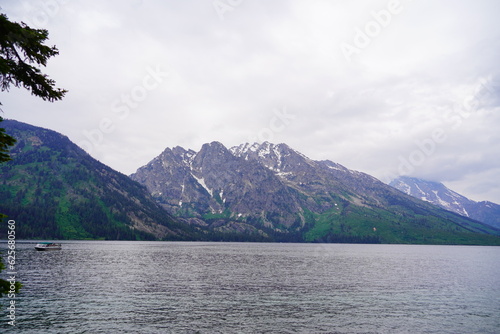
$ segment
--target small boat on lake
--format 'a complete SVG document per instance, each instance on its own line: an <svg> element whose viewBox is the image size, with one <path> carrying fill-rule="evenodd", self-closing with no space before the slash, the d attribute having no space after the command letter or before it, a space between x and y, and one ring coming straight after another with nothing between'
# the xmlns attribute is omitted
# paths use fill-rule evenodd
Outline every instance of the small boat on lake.
<svg viewBox="0 0 500 334"><path fill-rule="evenodd" d="M44 242L42 243L38 243L35 247L36 250L41 251L56 250L60 250L62 249L62 245L60 243Z"/></svg>

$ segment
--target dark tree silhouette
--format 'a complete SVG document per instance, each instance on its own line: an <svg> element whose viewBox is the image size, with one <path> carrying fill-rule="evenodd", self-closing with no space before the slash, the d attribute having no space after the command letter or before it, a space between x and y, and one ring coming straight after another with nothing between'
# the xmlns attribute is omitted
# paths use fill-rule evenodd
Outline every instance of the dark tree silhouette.
<svg viewBox="0 0 500 334"><path fill-rule="evenodd" d="M34 95L39 97L46 101L51 102L62 99L67 91L66 90L55 87L55 81L51 79L45 74L42 73L39 67L46 66L48 59L58 54L58 49L54 46L49 46L42 44L48 39L48 31L44 29L33 29L23 23L10 22L5 14L0 14L0 91L8 91L11 86L18 87L23 87L30 91ZM16 143L16 139L7 134L3 128L0 128L0 163L7 161L11 159L8 153L8 148ZM0 279L0 296L8 292L11 284L7 280ZM16 293L21 283L15 282ZM0 262L0 271L6 267ZM0 214L0 219L5 217L5 215ZM4 119L0 117L0 123Z"/></svg>

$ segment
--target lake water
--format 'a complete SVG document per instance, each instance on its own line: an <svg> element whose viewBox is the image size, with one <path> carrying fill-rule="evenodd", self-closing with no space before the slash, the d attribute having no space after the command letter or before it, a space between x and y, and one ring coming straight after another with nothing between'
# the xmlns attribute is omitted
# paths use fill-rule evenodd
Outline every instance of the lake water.
<svg viewBox="0 0 500 334"><path fill-rule="evenodd" d="M63 251L38 252L33 249L34 243L17 242L17 277L25 285L16 299L16 328L7 325L6 297L0 299L3 311L1 318L0 331L26 333L500 333L500 247L385 245L232 243L71 241L63 243Z"/></svg>

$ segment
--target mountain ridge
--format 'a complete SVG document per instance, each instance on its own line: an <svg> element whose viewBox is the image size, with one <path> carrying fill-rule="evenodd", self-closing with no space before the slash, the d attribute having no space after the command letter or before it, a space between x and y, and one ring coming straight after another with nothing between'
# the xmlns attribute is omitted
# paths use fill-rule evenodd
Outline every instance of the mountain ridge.
<svg viewBox="0 0 500 334"><path fill-rule="evenodd" d="M94 159L65 136L50 130L15 121L5 121L4 126L9 134L17 138L19 142L11 149L12 161L0 165L0 210L19 222L19 238L72 239L192 240L299 242L478 244L500 245L500 230L467 218L404 194L367 174L352 170L328 160L314 161L285 144L244 144L227 149L221 142L205 143L198 152L177 146L167 149L129 177L114 170Z"/></svg>
<svg viewBox="0 0 500 334"><path fill-rule="evenodd" d="M443 231L454 234L461 240L466 237L462 233L482 233L499 234L500 231L473 220L467 219L406 195L370 175L352 170L328 160L315 161L296 151L285 144L257 143L251 144L247 143L227 148L219 142L205 143L198 152L177 147L177 156L173 149L168 149L132 174L131 178L145 185L160 204L175 216L204 221L209 229L230 230L237 227L239 231L254 233L277 240L290 240L287 235L303 241L324 241L355 240L369 242L443 242ZM189 159L183 158L179 153L189 152ZM407 226L398 232L398 224ZM403 233L412 230L406 237Z"/></svg>
<svg viewBox="0 0 500 334"><path fill-rule="evenodd" d="M487 201L474 201L450 189L440 182L429 181L418 178L406 176L399 176L388 184L409 195L434 204L448 210L479 221L500 229L500 205Z"/></svg>
<svg viewBox="0 0 500 334"><path fill-rule="evenodd" d="M91 239L97 238L116 239L183 239L187 237L186 228L158 206L143 186L131 180L125 175L116 171L94 159L65 136L54 131L13 120L3 120L2 125L8 134L16 138L17 142L9 151L13 160L0 164L0 172L2 179L0 186L0 212L7 214L12 219L19 220L18 236L22 238Z"/></svg>

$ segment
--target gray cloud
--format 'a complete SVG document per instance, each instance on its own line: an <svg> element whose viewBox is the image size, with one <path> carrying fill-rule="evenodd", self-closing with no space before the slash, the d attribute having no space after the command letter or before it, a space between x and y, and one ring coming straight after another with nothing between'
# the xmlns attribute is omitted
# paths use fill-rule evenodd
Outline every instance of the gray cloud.
<svg viewBox="0 0 500 334"><path fill-rule="evenodd" d="M286 143L314 159L330 159L351 168L369 173L385 181L401 172L443 182L473 199L500 202L499 124L499 72L497 64L500 54L497 14L500 8L498 1L484 0L471 2L441 1L361 1L354 3L346 1L222 1L230 6L217 9L212 1L120 1L40 0L36 1L6 2L1 9L13 20L24 21L49 30L52 43L59 47L61 54L49 62L47 72L60 86L70 90L65 100L51 105L16 89L1 95L5 116L63 132L103 162L127 174L146 163L165 148L178 145L198 150L204 142L218 140L229 146L255 139ZM341 47L347 44L357 48L351 57L346 57Z"/></svg>

